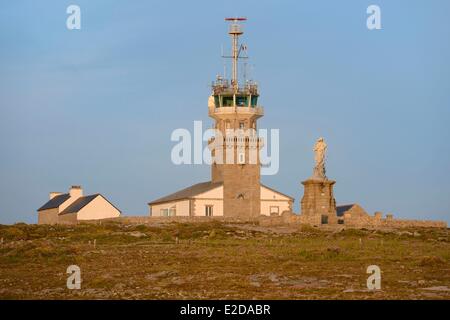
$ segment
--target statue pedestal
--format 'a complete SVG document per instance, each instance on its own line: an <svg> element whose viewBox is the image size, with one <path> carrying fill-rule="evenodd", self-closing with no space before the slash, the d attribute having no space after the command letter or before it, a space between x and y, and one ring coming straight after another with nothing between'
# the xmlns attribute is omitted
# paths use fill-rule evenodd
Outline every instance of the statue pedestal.
<svg viewBox="0 0 450 320"><path fill-rule="evenodd" d="M336 203L333 192L333 186L335 181L322 178L311 178L301 183L304 185L304 194L300 204L301 206L301 221L306 223L315 225L332 224L337 224Z"/></svg>

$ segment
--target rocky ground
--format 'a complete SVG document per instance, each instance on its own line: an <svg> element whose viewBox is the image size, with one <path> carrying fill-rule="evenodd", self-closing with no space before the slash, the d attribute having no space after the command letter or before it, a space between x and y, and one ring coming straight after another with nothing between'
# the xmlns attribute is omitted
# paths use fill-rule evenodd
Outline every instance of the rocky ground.
<svg viewBox="0 0 450 320"><path fill-rule="evenodd" d="M100 224L82 224L75 226L42 226L19 224L11 226L0 226L0 299L450 299L450 249L448 229L412 229L379 231L343 229L319 229L310 227L268 228L250 224L230 224L218 222L196 223L177 223L134 225L111 221ZM366 271L369 265L378 265L382 272L381 290L369 291L366 284L369 275ZM66 270L69 265L80 266L82 282L80 290L69 290L66 285L67 277Z"/></svg>

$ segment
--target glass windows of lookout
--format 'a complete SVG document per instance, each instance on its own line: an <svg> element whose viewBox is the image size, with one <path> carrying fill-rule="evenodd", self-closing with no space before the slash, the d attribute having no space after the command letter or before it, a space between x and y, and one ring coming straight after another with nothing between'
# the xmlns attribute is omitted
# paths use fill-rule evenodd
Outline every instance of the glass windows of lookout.
<svg viewBox="0 0 450 320"><path fill-rule="evenodd" d="M248 106L248 97L246 96L236 96L236 106L239 106L244 107Z"/></svg>
<svg viewBox="0 0 450 320"><path fill-rule="evenodd" d="M236 106L239 107L248 107L250 101L250 106L252 107L256 107L257 105L258 100L258 96L236 96ZM234 97L232 96L222 96L216 95L218 96L214 96L215 107L217 108L221 107L220 100L222 100L222 107L233 107L234 105Z"/></svg>
<svg viewBox="0 0 450 320"><path fill-rule="evenodd" d="M228 107L233 106L233 97L223 97L223 107Z"/></svg>

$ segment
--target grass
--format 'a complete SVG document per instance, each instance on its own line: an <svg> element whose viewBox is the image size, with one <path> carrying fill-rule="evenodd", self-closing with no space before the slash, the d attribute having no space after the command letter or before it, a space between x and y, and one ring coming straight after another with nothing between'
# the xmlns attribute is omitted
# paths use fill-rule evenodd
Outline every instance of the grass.
<svg viewBox="0 0 450 320"><path fill-rule="evenodd" d="M147 225L133 225L112 221L99 224L81 224L74 226L46 226L19 224L11 226L0 226L0 238L4 238L0 250L0 299L247 299L450 299L450 247L447 229L411 229L398 231L342 230L324 230L303 226L286 233L280 229L241 224L228 224L217 221L198 223L174 223ZM368 291L366 286L368 265L378 265L382 271L382 290ZM74 263L81 268L82 290L68 290L66 268Z"/></svg>

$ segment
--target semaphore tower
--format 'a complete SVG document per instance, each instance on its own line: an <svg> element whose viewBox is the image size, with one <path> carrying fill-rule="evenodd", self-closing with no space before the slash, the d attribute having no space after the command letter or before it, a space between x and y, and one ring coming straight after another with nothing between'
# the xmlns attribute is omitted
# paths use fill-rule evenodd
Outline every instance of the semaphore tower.
<svg viewBox="0 0 450 320"><path fill-rule="evenodd" d="M257 83L244 79L240 82L239 75L239 60L248 58L246 54L246 46L239 43L239 38L243 33L242 24L247 18L225 18L230 23L228 33L231 38L231 55L223 57L230 58L232 62L231 79L227 79L219 75L212 85L212 93L208 102L209 116L214 119L214 126L218 133L213 141L216 147L211 150L213 159L211 171L213 183L218 182L223 183L224 190L223 197L224 216L252 218L260 215L260 201L261 197L260 176L260 166L259 151L262 146L262 141L257 134L257 119L263 116L263 108L258 105L259 92Z"/></svg>

